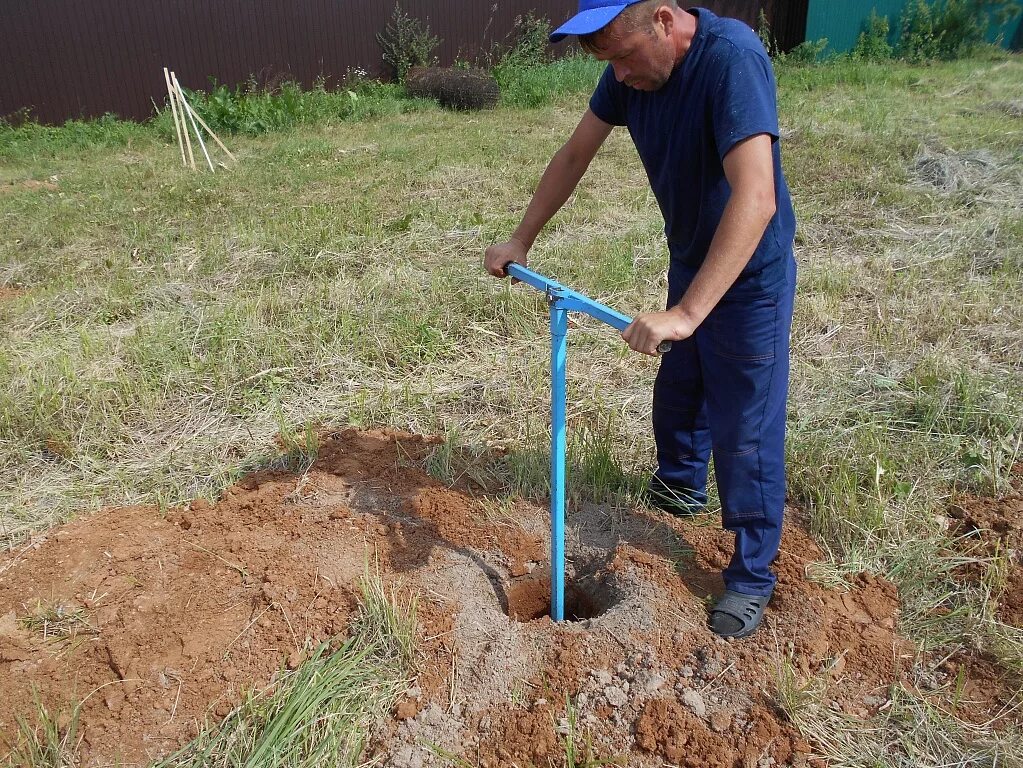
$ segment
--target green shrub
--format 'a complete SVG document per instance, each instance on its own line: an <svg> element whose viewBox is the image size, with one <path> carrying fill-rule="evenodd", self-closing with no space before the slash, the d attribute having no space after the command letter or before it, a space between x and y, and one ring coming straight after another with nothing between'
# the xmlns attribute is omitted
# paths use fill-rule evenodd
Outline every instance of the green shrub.
<svg viewBox="0 0 1023 768"><path fill-rule="evenodd" d="M859 34L857 41L851 52L852 58L867 61L883 61L891 58L894 50L888 41L890 30L889 20L887 16L880 16L872 9L871 14L863 30Z"/></svg>
<svg viewBox="0 0 1023 768"><path fill-rule="evenodd" d="M403 83L410 68L417 66L428 67L437 64L435 51L441 41L431 34L428 26L423 22L408 15L396 4L390 21L383 32L375 36L383 52L383 59L395 81Z"/></svg>
<svg viewBox="0 0 1023 768"><path fill-rule="evenodd" d="M827 38L821 38L815 41L806 41L798 45L787 53L777 55L782 57L788 62L798 64L814 64L820 61L823 56L829 42Z"/></svg>
<svg viewBox="0 0 1023 768"><path fill-rule="evenodd" d="M549 61L549 36L552 30L550 21L545 17L537 17L531 11L524 16L517 16L514 21L513 29L509 36L511 40L511 45L500 58L500 62L504 64L512 63L525 66L542 64Z"/></svg>
<svg viewBox="0 0 1023 768"><path fill-rule="evenodd" d="M899 56L913 62L932 60L949 60L971 56L984 42L985 36L992 19L1005 21L1018 11L1018 6L1010 0L936 0L932 3L922 0L912 0L905 8L902 18L900 39L897 48Z"/></svg>

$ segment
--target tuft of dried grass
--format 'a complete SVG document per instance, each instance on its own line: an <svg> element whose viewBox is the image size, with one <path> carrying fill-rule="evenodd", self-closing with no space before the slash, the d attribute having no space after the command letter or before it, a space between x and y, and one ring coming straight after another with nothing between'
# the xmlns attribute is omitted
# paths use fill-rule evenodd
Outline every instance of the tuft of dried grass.
<svg viewBox="0 0 1023 768"><path fill-rule="evenodd" d="M1000 175L1003 168L990 151L982 150L959 152L948 150L943 151L923 147L914 160L912 171L918 183L932 187L944 193L953 193L963 190L988 189L999 183Z"/></svg>

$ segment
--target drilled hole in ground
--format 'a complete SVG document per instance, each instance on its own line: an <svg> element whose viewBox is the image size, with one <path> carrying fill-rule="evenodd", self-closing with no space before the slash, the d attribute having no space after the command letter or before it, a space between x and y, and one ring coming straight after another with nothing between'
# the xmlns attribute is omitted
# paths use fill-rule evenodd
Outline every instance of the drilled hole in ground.
<svg viewBox="0 0 1023 768"><path fill-rule="evenodd" d="M515 581L508 586L506 591L508 616L520 622L530 622L550 615L551 607L551 582L549 577L526 577ZM564 597L564 618L568 621L581 621L602 616L611 606L613 601L609 590L591 577L566 583Z"/></svg>

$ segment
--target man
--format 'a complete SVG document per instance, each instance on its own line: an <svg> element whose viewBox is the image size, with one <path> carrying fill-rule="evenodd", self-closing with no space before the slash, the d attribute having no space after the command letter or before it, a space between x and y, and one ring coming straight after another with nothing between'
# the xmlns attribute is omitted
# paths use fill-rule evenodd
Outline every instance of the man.
<svg viewBox="0 0 1023 768"><path fill-rule="evenodd" d="M776 582L770 567L780 544L785 491L784 435L795 268L792 250L795 221L780 162L775 86L771 63L751 28L703 9L682 10L673 0L580 0L579 12L551 35L552 42L576 34L585 50L609 63L574 134L551 160L521 222L508 242L488 247L484 265L491 274L503 277L508 262L522 263L542 227L563 206L614 125L628 126L664 218L670 259L666 311L638 315L622 336L633 350L653 356L661 340L672 340L672 350L663 356L654 386L653 423L658 465L649 485L651 503L674 514L690 514L705 506L708 462L713 450L724 528L735 533L735 553L723 575L726 591L710 612L709 627L723 637L746 637L758 627Z"/></svg>

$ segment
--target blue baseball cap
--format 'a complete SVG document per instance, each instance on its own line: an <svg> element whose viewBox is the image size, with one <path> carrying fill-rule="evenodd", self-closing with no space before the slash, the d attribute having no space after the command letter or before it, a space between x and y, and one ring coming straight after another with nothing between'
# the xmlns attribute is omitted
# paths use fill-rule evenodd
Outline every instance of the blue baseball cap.
<svg viewBox="0 0 1023 768"><path fill-rule="evenodd" d="M551 42L555 43L571 35L586 35L597 31L608 25L627 7L642 0L579 0L579 8L577 13L548 36Z"/></svg>

